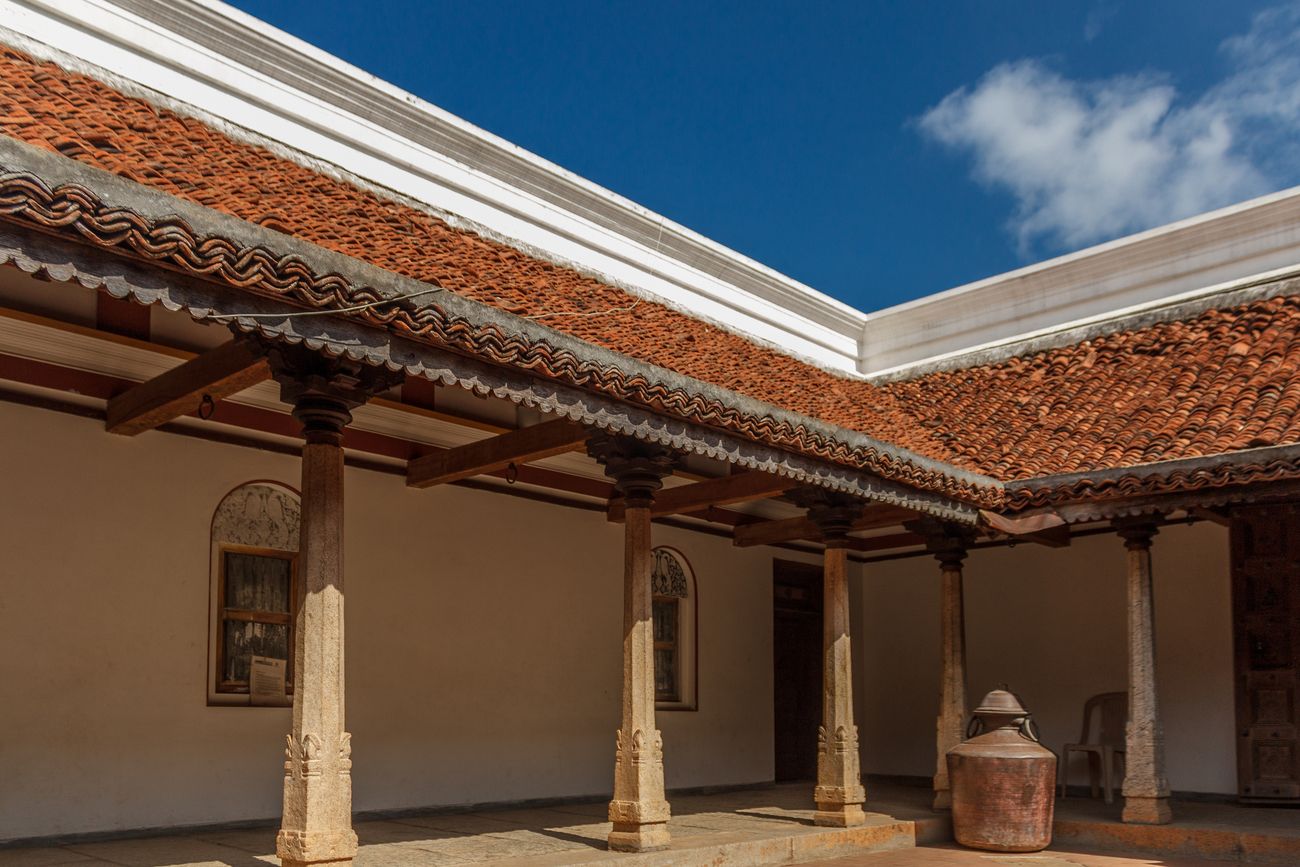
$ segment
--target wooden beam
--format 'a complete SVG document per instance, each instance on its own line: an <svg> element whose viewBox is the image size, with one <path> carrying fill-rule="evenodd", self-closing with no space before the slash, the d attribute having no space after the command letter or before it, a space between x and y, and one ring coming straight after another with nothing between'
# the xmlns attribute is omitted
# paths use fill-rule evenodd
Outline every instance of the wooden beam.
<svg viewBox="0 0 1300 867"><path fill-rule="evenodd" d="M733 533L733 544L739 547L747 547L793 541L803 539L815 540L820 538L820 532L813 522L805 517L757 522L736 527ZM853 524L853 530L875 529L897 525L916 516L912 509L880 504L866 507L862 516Z"/></svg>
<svg viewBox="0 0 1300 867"><path fill-rule="evenodd" d="M408 463L407 486L422 488L505 469L512 463L521 464L573 451L583 446L590 433L584 426L566 419L559 419L515 430L476 442L415 458Z"/></svg>
<svg viewBox="0 0 1300 867"><path fill-rule="evenodd" d="M236 339L200 354L174 368L109 399L106 414L106 428L111 434L134 435L157 427L197 409L205 393L216 401L244 390L269 378L270 372L268 362L257 346L250 341Z"/></svg>
<svg viewBox="0 0 1300 867"><path fill-rule="evenodd" d="M850 551L865 552L872 552L924 545L925 538L917 534L908 532L895 534L863 538L855 537L849 537L847 547Z"/></svg>
<svg viewBox="0 0 1300 867"><path fill-rule="evenodd" d="M750 471L666 489L657 493L651 508L652 517L697 512L708 508L776 496L798 485L795 480L774 474L756 471ZM609 520L620 523L623 519L623 503L611 502L608 512Z"/></svg>

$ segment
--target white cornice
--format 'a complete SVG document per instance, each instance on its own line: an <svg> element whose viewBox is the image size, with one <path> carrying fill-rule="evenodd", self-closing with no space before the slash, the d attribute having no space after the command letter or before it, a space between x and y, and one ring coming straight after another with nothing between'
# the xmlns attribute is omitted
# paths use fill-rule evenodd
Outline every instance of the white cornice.
<svg viewBox="0 0 1300 867"><path fill-rule="evenodd" d="M216 0L0 0L0 22L63 59L70 56L96 70L141 87L201 116L212 117L400 195L467 226L670 304L833 369L854 370L864 314L573 174Z"/></svg>
<svg viewBox="0 0 1300 867"><path fill-rule="evenodd" d="M1300 265L1300 186L1201 215L868 314L863 330L861 371L872 376L909 376L933 363L1054 332L1064 331L1164 304L1175 297L1204 290L1212 293L1235 282Z"/></svg>

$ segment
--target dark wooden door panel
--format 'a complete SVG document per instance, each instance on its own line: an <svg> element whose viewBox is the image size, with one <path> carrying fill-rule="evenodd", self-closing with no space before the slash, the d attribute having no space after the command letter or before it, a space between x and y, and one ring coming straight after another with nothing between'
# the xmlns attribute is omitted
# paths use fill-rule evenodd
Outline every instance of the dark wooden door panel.
<svg viewBox="0 0 1300 867"><path fill-rule="evenodd" d="M1239 794L1244 800L1264 802L1300 802L1300 555L1300 504L1272 504L1234 509L1231 534L1238 741Z"/></svg>
<svg viewBox="0 0 1300 867"><path fill-rule="evenodd" d="M774 563L773 597L774 617L774 741L775 777L777 781L809 780L816 778L816 754L821 713L823 604L822 571L819 567L777 559Z"/></svg>

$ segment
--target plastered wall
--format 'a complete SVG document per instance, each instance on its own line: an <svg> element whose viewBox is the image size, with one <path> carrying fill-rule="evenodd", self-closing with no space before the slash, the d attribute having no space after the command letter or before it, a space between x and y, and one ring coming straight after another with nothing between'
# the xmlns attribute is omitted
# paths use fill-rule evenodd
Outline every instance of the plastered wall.
<svg viewBox="0 0 1300 867"><path fill-rule="evenodd" d="M278 816L288 709L206 707L209 523L215 504L232 486L261 477L297 484L297 458L159 433L130 438L108 436L96 421L0 402L0 426L10 433L0 459L0 553L0 839ZM348 726L354 735L354 807L361 810L605 793L611 788L621 673L622 530L602 515L456 487L412 492L398 477L350 469L346 478L347 662ZM771 551L734 548L723 539L656 526L654 539L685 552L696 572L699 598L699 711L660 713L669 787L756 782L772 778Z"/></svg>
<svg viewBox="0 0 1300 867"><path fill-rule="evenodd" d="M1039 725L1044 743L1054 750L1079 739L1084 701L1092 694L1127 689L1125 551L1119 538L1110 533L1079 539L1062 550L1030 545L972 551L966 564L965 577L970 700L973 706L987 691L1005 683L1020 694ZM1213 793L1236 793L1230 585L1227 529L1211 524L1167 526L1153 544L1157 630L1157 678L1164 723L1169 782L1174 790ZM934 734L939 688L939 568L931 557L861 564L854 625L863 764L868 773L931 776L935 761ZM1082 784L1087 777L1080 763L1074 780Z"/></svg>

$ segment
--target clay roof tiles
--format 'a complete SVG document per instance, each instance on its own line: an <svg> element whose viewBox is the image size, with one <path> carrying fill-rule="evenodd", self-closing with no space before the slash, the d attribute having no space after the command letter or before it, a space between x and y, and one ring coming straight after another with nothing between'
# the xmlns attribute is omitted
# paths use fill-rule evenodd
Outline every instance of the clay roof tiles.
<svg viewBox="0 0 1300 867"><path fill-rule="evenodd" d="M880 385L827 371L664 306L446 223L435 216L322 173L89 78L7 49L0 51L0 132L219 211L280 231L523 316L543 317L541 322L608 349L909 449L932 458L1007 481L1221 453L1257 445L1300 442L1300 303L1294 294L1202 314L1188 321L1159 324L995 364ZM546 317L553 313L599 315Z"/></svg>

